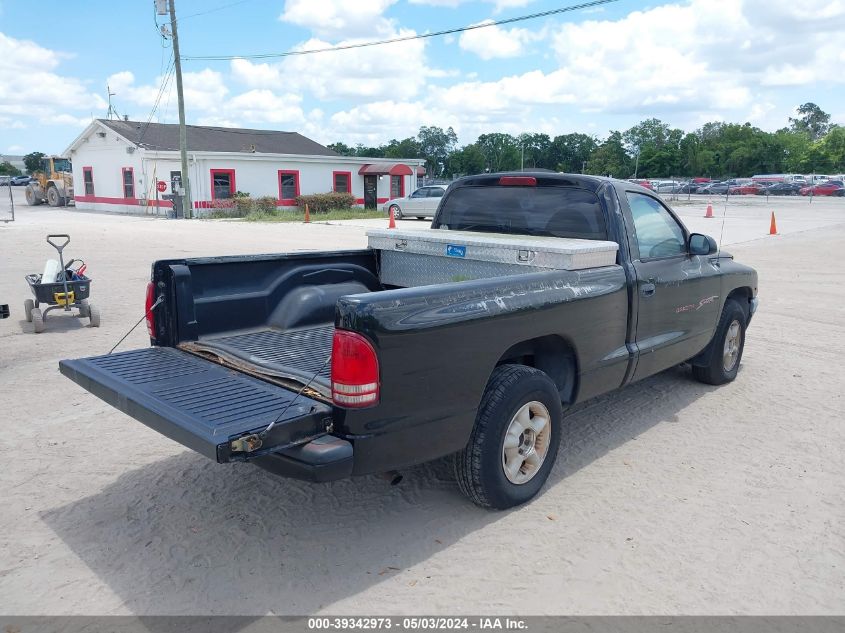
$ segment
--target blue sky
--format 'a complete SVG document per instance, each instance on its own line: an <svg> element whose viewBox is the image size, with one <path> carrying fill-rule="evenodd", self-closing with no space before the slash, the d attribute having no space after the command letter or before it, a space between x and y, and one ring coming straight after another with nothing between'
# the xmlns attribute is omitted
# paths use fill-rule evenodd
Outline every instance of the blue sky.
<svg viewBox="0 0 845 633"><path fill-rule="evenodd" d="M708 120L747 121L769 131L784 126L798 104L813 100L845 125L845 5L842 1L704 0L651 4L622 0L602 7L457 35L364 49L282 59L221 61L187 60L184 64L188 123L296 130L319 141L374 144L414 135L421 125L454 126L462 145L489 131L605 134L653 116L690 131ZM106 115L106 84L111 85L115 109L133 119L177 122L174 81L170 81L154 109L171 52L157 32L153 0L41 2L34 20L32 3L21 0L0 0L0 153L60 152L92 118ZM571 3L546 0L177 0L182 56L254 54L326 46L427 32L558 8Z"/></svg>

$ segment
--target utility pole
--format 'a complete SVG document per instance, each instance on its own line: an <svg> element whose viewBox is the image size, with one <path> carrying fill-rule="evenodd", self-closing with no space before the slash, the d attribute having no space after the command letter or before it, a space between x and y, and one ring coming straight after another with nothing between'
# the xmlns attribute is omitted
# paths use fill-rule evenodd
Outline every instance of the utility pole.
<svg viewBox="0 0 845 633"><path fill-rule="evenodd" d="M181 161L183 195L183 209L185 218L191 218L193 210L188 166L186 128L180 53L179 49L177 25L174 0L168 0L172 35L177 91L179 119L179 133Z"/></svg>

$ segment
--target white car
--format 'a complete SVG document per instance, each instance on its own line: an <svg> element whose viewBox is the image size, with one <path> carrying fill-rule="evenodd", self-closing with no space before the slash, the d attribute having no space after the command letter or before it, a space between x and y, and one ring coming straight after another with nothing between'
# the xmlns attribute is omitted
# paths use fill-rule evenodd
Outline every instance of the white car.
<svg viewBox="0 0 845 633"><path fill-rule="evenodd" d="M439 204L447 188L447 185L428 185L417 189L408 196L387 201L381 208L388 213L392 208L395 219L414 217L418 219L433 218Z"/></svg>

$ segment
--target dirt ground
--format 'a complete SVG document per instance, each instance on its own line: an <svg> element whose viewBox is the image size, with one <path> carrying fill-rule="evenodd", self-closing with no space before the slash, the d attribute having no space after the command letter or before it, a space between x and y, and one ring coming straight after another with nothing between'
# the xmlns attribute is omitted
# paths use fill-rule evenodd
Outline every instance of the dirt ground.
<svg viewBox="0 0 845 633"><path fill-rule="evenodd" d="M0 443L5 459L0 474L0 614L404 614L842 614L845 610L845 407L843 400L845 341L845 200L752 200L713 205L719 217L727 210L723 239L737 258L759 270L761 307L750 328L739 378L719 389L693 382L688 369L677 368L591 402L567 417L566 441L545 491L532 503L511 512L480 511L460 495L445 461L412 469L396 488L376 476L320 485L284 480L247 465L218 465L161 436L96 399L57 373L58 359L105 353L141 316L150 263L156 258L364 246L363 226L382 222L346 222L339 225L270 225L123 217L19 206L16 222L0 226L0 303L11 303L12 318L0 322ZM86 321L59 315L48 319L46 332L35 336L23 318L24 274L39 271L52 252L43 239L48 232L70 232L69 255L87 260L94 300L102 309L102 328L88 329ZM688 226L720 237L721 219L703 219L705 200L677 205ZM120 349L147 345L143 324ZM780 236L768 237L769 211L776 211ZM8 213L7 190L1 189L0 220Z"/></svg>

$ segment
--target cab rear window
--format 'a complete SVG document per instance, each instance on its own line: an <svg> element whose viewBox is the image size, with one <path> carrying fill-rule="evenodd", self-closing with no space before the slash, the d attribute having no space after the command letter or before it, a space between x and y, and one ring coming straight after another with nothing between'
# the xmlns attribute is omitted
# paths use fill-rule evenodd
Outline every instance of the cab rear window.
<svg viewBox="0 0 845 633"><path fill-rule="evenodd" d="M564 187L468 186L455 189L444 201L439 212L436 228L485 232L536 235L584 239L608 240L608 232L602 207L596 195L584 189Z"/></svg>

